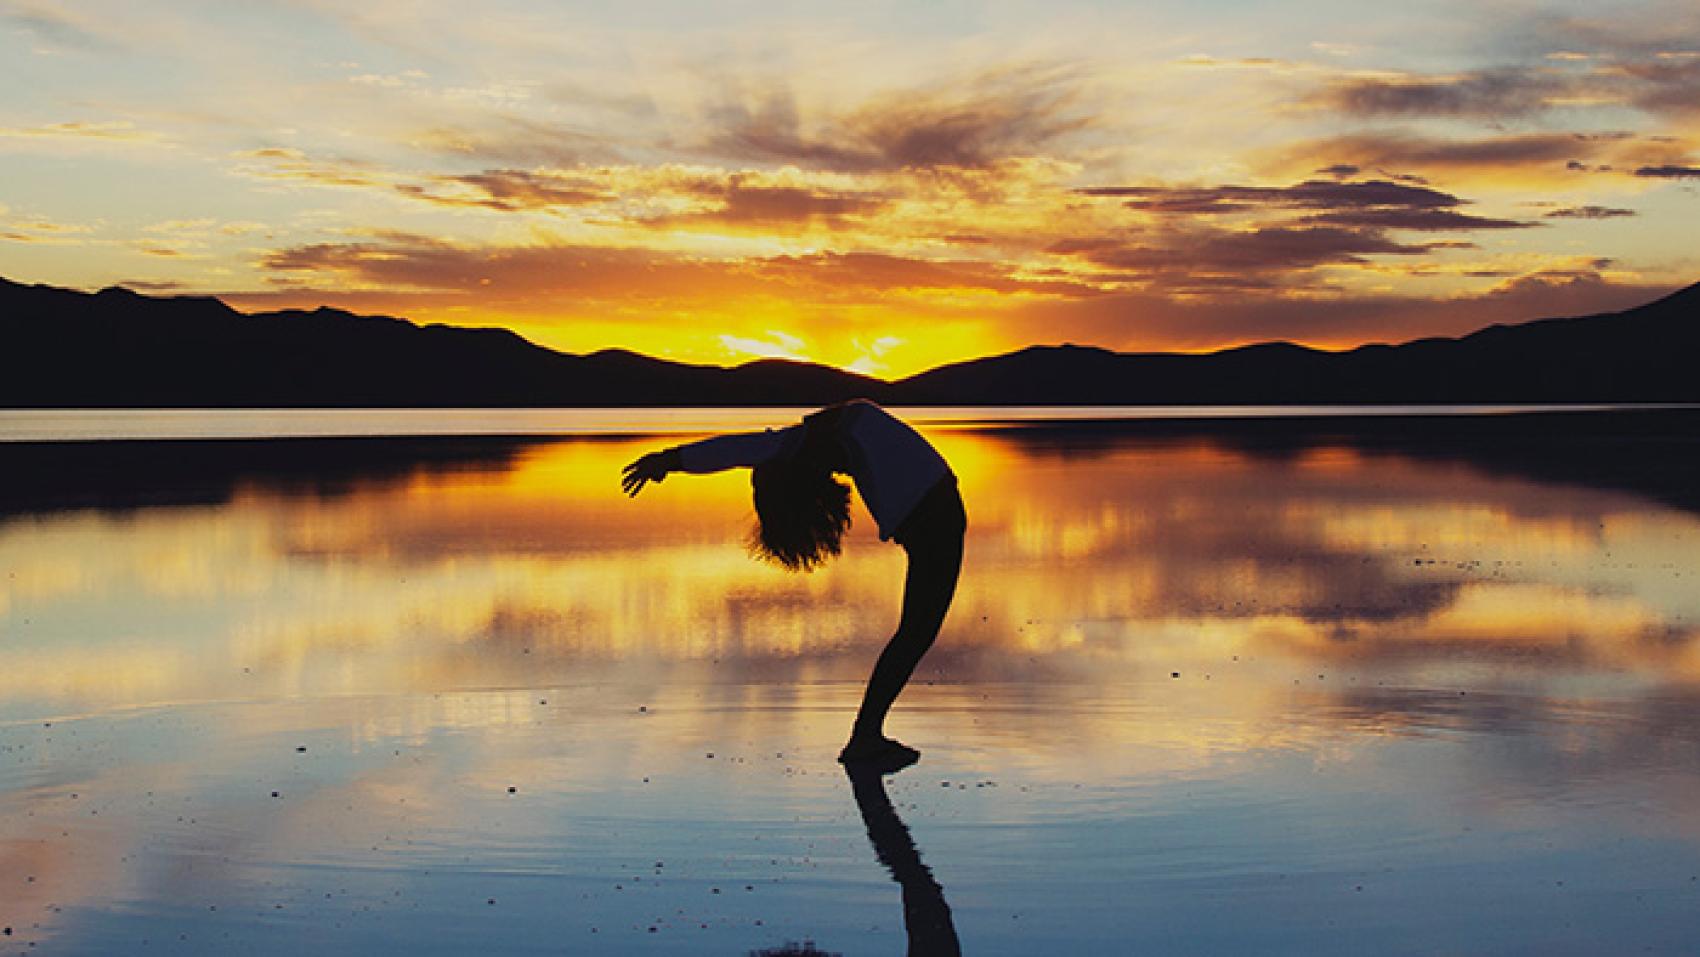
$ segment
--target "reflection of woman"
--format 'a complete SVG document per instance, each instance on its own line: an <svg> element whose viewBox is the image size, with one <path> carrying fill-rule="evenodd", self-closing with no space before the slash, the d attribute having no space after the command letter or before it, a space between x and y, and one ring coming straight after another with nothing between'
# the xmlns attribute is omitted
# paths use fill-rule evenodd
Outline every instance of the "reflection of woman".
<svg viewBox="0 0 1700 957"><path fill-rule="evenodd" d="M883 725L887 712L938 633L953 596L961 564L966 517L955 476L938 452L917 432L872 402L857 400L816 411L788 429L720 436L646 455L625 466L622 486L633 497L650 481L660 481L671 472L710 473L741 466L751 467L757 524L751 550L791 571L809 571L840 551L841 537L849 525L849 489L833 477L834 472L850 475L875 520L882 540L895 540L909 555L900 622L873 670L849 740L840 755L840 761L901 767L918 759L918 752L884 735Z"/></svg>
<svg viewBox="0 0 1700 957"><path fill-rule="evenodd" d="M874 768L850 764L847 769L854 797L878 859L886 866L901 889L905 927L908 938L907 954L931 957L950 957L961 953L960 942L942 888L924 863L909 831L898 815L885 790L883 778Z"/></svg>

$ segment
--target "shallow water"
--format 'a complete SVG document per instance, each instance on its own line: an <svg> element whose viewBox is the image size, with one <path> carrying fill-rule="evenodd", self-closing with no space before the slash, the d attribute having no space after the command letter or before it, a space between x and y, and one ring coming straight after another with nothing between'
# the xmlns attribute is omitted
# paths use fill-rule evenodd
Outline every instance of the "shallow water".
<svg viewBox="0 0 1700 957"><path fill-rule="evenodd" d="M0 494L0 909L0 953L745 952L807 941L830 954L902 953L906 910L887 861L908 883L912 922L952 926L966 953L1687 953L1700 926L1700 513L1659 468L1601 469L1600 447L1546 427L1539 442L1405 430L1022 428L929 426L961 477L971 525L963 584L944 634L894 712L891 730L925 752L920 764L856 792L834 761L867 669L896 616L903 558L860 516L843 558L814 576L790 577L743 556L749 509L745 476L676 477L628 502L617 493L618 467L656 442L628 435L519 439L158 444L6 453L13 476ZM1693 422L1665 420L1617 460L1692 463Z"/></svg>
<svg viewBox="0 0 1700 957"><path fill-rule="evenodd" d="M216 409L0 409L0 442L136 439L171 439L521 435L656 434L764 428L791 423L811 409L775 407L701 408L576 408ZM1607 411L1617 409L1694 409L1692 404L1612 404L1459 404L1453 405L1171 406L949 406L894 409L907 421L942 426L982 423L1141 420L1252 419L1299 416L1334 417L1501 415L1514 412Z"/></svg>

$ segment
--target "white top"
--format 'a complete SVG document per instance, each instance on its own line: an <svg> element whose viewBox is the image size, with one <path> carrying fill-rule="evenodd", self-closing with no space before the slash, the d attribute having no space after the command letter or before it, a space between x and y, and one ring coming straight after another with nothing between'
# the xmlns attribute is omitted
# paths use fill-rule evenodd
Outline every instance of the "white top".
<svg viewBox="0 0 1700 957"><path fill-rule="evenodd" d="M880 540L889 540L920 501L940 479L953 474L942 456L916 430L866 399L845 403L844 414L836 420L836 433L850 460L849 473L878 526ZM724 435L677 447L683 472L710 473L736 467L753 467L780 455L791 455L802 441L807 424L801 423L782 429Z"/></svg>

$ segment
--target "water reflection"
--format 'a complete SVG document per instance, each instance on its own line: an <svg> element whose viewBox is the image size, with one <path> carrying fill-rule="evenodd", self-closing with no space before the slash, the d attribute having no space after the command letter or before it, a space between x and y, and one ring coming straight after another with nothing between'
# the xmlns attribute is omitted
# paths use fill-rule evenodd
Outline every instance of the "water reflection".
<svg viewBox="0 0 1700 957"><path fill-rule="evenodd" d="M0 521L0 625L11 646L11 666L0 674L0 714L26 715L233 696L435 690L575 680L597 671L785 681L852 679L896 615L899 554L875 541L865 517L853 531L847 557L815 576L786 576L741 557L749 511L745 479L736 473L665 486L642 509L629 506L610 477L644 439L538 442L306 443L289 454L206 448L170 457L158 487L206 492L168 507L36 507ZM1529 481L1458 464L1320 442L1271 456L1205 437L1112 441L1095 432L1084 450L1032 429L934 435L959 472L976 517L959 601L922 677L954 681L1161 674L1349 670L1364 678L1432 684L1490 675L1509 683L1610 675L1611 683L1689 681L1699 673L1700 591L1691 587L1700 541L1697 518L1627 493ZM79 474L122 475L87 461Z"/></svg>
<svg viewBox="0 0 1700 957"><path fill-rule="evenodd" d="M941 887L923 861L910 833L893 806L886 792L883 775L875 769L853 765L846 768L856 803L869 838L878 858L901 888L903 919L908 942L907 954L948 957L962 952L950 910Z"/></svg>
<svg viewBox="0 0 1700 957"><path fill-rule="evenodd" d="M403 940L430 947L737 953L812 938L844 951L901 942L867 928L889 909L889 881L867 858L866 837L923 911L907 929L955 927L970 952L1167 948L1349 954L1366 940L1410 940L1407 952L1493 951L1495 938L1446 937L1460 927L1509 927L1552 952L1606 951L1630 941L1674 953L1692 935L1700 773L1700 516L1666 486L1692 463L1695 430L1622 442L1640 449L1606 464L1587 428L1567 455L1562 435L1529 444L1408 433L1032 427L935 429L975 515L957 607L893 719L928 757L891 785L937 861L949 861L952 915L879 782L851 781L852 816L832 759L870 663L896 618L902 558L860 518L842 559L811 577L788 576L743 557L748 487L740 474L662 485L638 508L619 495L617 473L649 437L139 446L6 449L0 502L0 882L0 922L73 953L123 952L168 929L180 952L227 952L226 933L254 952ZM1595 885L1594 905L1556 895ZM1583 914L1586 927L1540 936Z"/></svg>

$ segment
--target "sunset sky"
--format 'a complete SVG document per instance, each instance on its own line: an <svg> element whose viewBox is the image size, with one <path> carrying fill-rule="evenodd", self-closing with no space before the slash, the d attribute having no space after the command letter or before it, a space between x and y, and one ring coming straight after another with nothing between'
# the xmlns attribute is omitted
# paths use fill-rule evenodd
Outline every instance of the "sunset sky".
<svg viewBox="0 0 1700 957"><path fill-rule="evenodd" d="M1081 342L1125 350L1200 350L1275 338L1328 347L1469 331L1487 323L1622 308L1700 279L1700 3L1660 2L1111 2L620 3L277 0L273 2L0 0L0 274L15 281L219 295L243 310L325 305L460 324L508 326L539 343L575 353L617 346L682 360L729 363L770 355L809 358L888 377L1033 343Z"/></svg>

